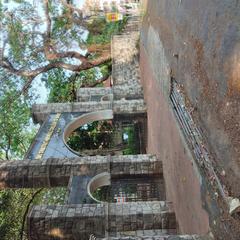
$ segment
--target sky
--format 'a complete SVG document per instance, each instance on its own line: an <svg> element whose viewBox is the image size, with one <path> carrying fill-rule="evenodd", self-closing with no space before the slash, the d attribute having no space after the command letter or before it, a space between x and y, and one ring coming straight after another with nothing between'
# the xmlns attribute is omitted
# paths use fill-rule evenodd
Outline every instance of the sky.
<svg viewBox="0 0 240 240"><path fill-rule="evenodd" d="M73 0L73 3L77 5L79 4L79 7L82 7L85 1L86 0Z"/></svg>

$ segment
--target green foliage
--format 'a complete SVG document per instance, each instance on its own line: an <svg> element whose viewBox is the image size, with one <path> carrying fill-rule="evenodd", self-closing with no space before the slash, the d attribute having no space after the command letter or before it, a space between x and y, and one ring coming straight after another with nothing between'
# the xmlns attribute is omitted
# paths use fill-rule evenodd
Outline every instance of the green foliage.
<svg viewBox="0 0 240 240"><path fill-rule="evenodd" d="M27 1L23 0L14 0L14 2L19 3L25 3Z"/></svg>
<svg viewBox="0 0 240 240"><path fill-rule="evenodd" d="M19 158L17 159L22 159L26 152L35 134L35 129L31 127L30 118L30 107L31 97L25 96L20 97L19 90L21 83L20 79L6 75L4 71L0 71L0 123L0 159L9 160ZM27 204L35 190L28 189L30 190L8 190L0 191L0 239L6 240L19 239L19 235L21 230L23 215L26 208Z"/></svg>
<svg viewBox="0 0 240 240"><path fill-rule="evenodd" d="M45 83L46 86L49 91L48 102L72 102L76 100L76 90L83 86L87 87L95 84L96 80L103 76L109 75L111 70L109 64L105 64L100 67L92 68L88 70L82 71L80 73L69 76L64 70L60 69L56 69L49 71L47 75L44 75L42 79ZM96 87L101 87L104 85L99 83Z"/></svg>
<svg viewBox="0 0 240 240"><path fill-rule="evenodd" d="M0 191L0 203L1 201L0 208L0 239L3 240L11 240L20 239L20 234L23 218L23 217L26 207L27 204L35 190L30 189L26 190L19 189L21 190L4 190Z"/></svg>
<svg viewBox="0 0 240 240"><path fill-rule="evenodd" d="M11 52L16 60L21 61L23 54L22 43L20 35L23 31L23 28L21 22L16 19L14 19L11 24L10 23L8 27L9 39L9 43L11 48Z"/></svg>
<svg viewBox="0 0 240 240"><path fill-rule="evenodd" d="M72 102L76 100L76 93L77 89L81 87L83 85L93 84L94 83L96 78L97 72L96 68L93 68L88 70L80 72L79 74L74 74L70 76L64 70L60 69L55 69L51 71L45 76L43 76L42 80L44 81L47 88L48 90L49 88L48 102Z"/></svg>
<svg viewBox="0 0 240 240"><path fill-rule="evenodd" d="M29 203L32 198L33 194L39 190L37 189L21 189L15 190L10 189L6 190L1 190L0 193L0 240L15 240L20 239L20 235L22 226L24 220L23 217ZM43 189L34 199L32 204L37 205L45 205L43 204L49 205L64 204L65 198L67 192L67 188L61 187L57 187L59 188Z"/></svg>
<svg viewBox="0 0 240 240"><path fill-rule="evenodd" d="M125 18L121 21L115 22L106 22L105 18L99 18L95 19L88 25L89 35L87 41L88 44L102 44L109 43L111 40L112 35L120 33L126 24L127 20L127 18L123 17Z"/></svg>
<svg viewBox="0 0 240 240"><path fill-rule="evenodd" d="M23 11L26 15L33 11L30 4L24 1L18 1L17 2L22 4L18 5L20 6L18 9L19 12L15 14L17 15L12 14L11 17L5 17L4 19L4 14L2 18L3 25L5 29L8 34L9 54L8 54L10 59L15 63L25 65L28 61L29 56L30 58L29 51L30 47L31 49L31 33L27 26L26 26L24 22L25 20L20 17L19 11L22 15Z"/></svg>
<svg viewBox="0 0 240 240"><path fill-rule="evenodd" d="M54 188L44 188L39 195L35 198L33 203L36 205L41 205L39 204L46 205L57 205L64 204L67 192L67 188L65 187L58 187Z"/></svg>
<svg viewBox="0 0 240 240"><path fill-rule="evenodd" d="M30 121L29 123L30 115L30 99L27 97L15 97L19 95L19 91L15 83L10 79L1 79L0 90L0 127L0 137L1 135L0 144L0 156L1 156L7 159L19 157L19 159L23 157L33 137L34 133L34 129L30 129ZM29 130L27 131L27 127Z"/></svg>
<svg viewBox="0 0 240 240"><path fill-rule="evenodd" d="M60 5L60 9L58 5L56 8L56 1L54 4L54 1L50 1L49 7L49 11L51 14L52 18L52 22L51 41L53 42L59 46L59 48L63 48L71 46L72 42L74 41L78 43L81 46L83 42L82 37L83 29L81 26L81 20L77 19L78 25L75 21L73 15L73 11L69 8Z"/></svg>
<svg viewBox="0 0 240 240"><path fill-rule="evenodd" d="M106 149L115 151L122 151L123 155L139 154L140 150L139 147L139 138L137 134L138 129L136 125L130 125L124 128L121 134L129 137L124 140L122 144L118 142L115 138L119 133L119 129L111 123L106 121L95 121L95 122L82 126L74 131L70 136L67 143L74 150L80 153L85 151L83 150L92 150L99 149L104 152Z"/></svg>
<svg viewBox="0 0 240 240"><path fill-rule="evenodd" d="M110 197L111 186L103 186L103 187L96 189L97 190L93 192L92 195L95 199L100 201L109 202L112 200Z"/></svg>
<svg viewBox="0 0 240 240"><path fill-rule="evenodd" d="M87 85L93 84L95 81L97 77L98 71L98 69L97 68L93 68L85 71L81 71L79 74L79 78L82 84Z"/></svg>
<svg viewBox="0 0 240 240"><path fill-rule="evenodd" d="M123 150L123 154L126 155L132 155L139 154L139 144L138 139L139 139L137 135L136 134L136 129L132 126L124 128L124 133L128 136L127 143L127 148Z"/></svg>
<svg viewBox="0 0 240 240"><path fill-rule="evenodd" d="M78 151L84 150L87 149L100 149L98 148L104 149L109 148L111 147L112 139L114 128L111 123L110 123L106 121L96 121L83 126L82 126L74 131L72 135L70 136L68 140L68 144L73 150Z"/></svg>
<svg viewBox="0 0 240 240"><path fill-rule="evenodd" d="M78 78L80 82L79 83L78 87L84 86L88 86L86 87L93 85L96 81L98 79L102 77L103 76L110 75L111 70L109 66L109 64L104 64L100 67L96 67L88 70L82 71L77 75L79 76ZM102 87L103 85L102 83L95 86L96 87Z"/></svg>
<svg viewBox="0 0 240 240"><path fill-rule="evenodd" d="M73 83L69 82L69 78L67 76L65 71L61 69L57 69L50 71L47 75L43 76L42 81L44 81L47 88L48 90L49 88L48 102L70 102L74 100Z"/></svg>

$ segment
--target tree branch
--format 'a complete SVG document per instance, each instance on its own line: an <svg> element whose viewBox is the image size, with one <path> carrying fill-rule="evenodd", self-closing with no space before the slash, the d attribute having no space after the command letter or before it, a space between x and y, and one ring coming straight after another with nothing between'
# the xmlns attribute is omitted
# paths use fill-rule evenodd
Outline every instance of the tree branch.
<svg viewBox="0 0 240 240"><path fill-rule="evenodd" d="M9 152L11 148L11 138L8 134L6 137L8 138L8 144L6 149L5 150L5 154L6 160L9 160Z"/></svg>
<svg viewBox="0 0 240 240"><path fill-rule="evenodd" d="M99 66L106 63L111 59L109 53L108 53L96 59L89 61L85 61L80 65L75 65L67 64L61 61L55 62L50 63L43 67L38 68L34 70L28 70L30 71L20 69L16 69L10 62L8 59L4 58L4 59L5 60L0 62L0 66L7 70L13 74L18 75L16 76L26 77L28 80L24 85L21 91L21 93L26 93L29 88L31 85L35 77L42 73L43 73L56 68L61 68L75 72L79 72L83 70L87 70L91 68ZM103 78L97 81L92 86L92 87L107 80L108 76L104 76Z"/></svg>
<svg viewBox="0 0 240 240"><path fill-rule="evenodd" d="M29 78L30 83L34 78L40 74L48 71L55 68L61 68L75 72L78 72L83 70L87 70L93 67L95 67L103 64L109 61L110 59L110 55L104 55L106 56L102 56L95 60L87 61L84 62L80 65L78 65L68 64L61 61L52 62L42 67L37 68L33 70L27 70L17 69L11 64L9 60L5 58L1 63L0 61L0 66L7 70L13 74L24 77Z"/></svg>
<svg viewBox="0 0 240 240"><path fill-rule="evenodd" d="M70 51L59 53L55 51L51 52L49 51L50 47L46 47L44 50L46 58L48 58L46 59L50 61L52 60L56 60L60 58L75 58L81 60L82 62L86 62L87 61L86 57L79 53L75 51ZM52 46L51 49L54 49Z"/></svg>
<svg viewBox="0 0 240 240"><path fill-rule="evenodd" d="M49 63L42 67L37 67L36 69L18 68L7 58L3 54L4 48L0 52L1 56L0 62L0 66L8 71L13 74L18 76L27 78L28 79L23 87L21 92L26 92L30 86L35 77L43 73L56 68L60 68L74 72L79 72L83 70L87 70L94 67L99 66L103 64L108 62L111 58L110 51L110 45L106 44L100 45L101 44L90 45L88 48L88 54L85 56L76 51L72 51L60 52L56 51L53 42L51 38L52 25L51 16L49 10L49 0L44 0L44 8L45 20L47 26L45 34L34 30L33 33L43 37L44 44L42 48L36 49L35 53L43 52L46 58L50 63ZM76 8L64 0L60 0L63 5L69 8L73 11L77 11L80 15L82 12L80 9ZM64 57L65 58L77 59L81 61L81 64L78 65L70 64L63 62ZM95 53L95 56L100 56L93 59L88 58L93 54L90 53Z"/></svg>
<svg viewBox="0 0 240 240"><path fill-rule="evenodd" d="M5 49L6 48L7 40L6 39L3 41L2 48L0 48L0 63L3 61Z"/></svg>
<svg viewBox="0 0 240 240"><path fill-rule="evenodd" d="M88 46L87 50L88 48L88 52L95 53L110 52L110 44L108 43L106 44L93 44L89 46Z"/></svg>
<svg viewBox="0 0 240 240"><path fill-rule="evenodd" d="M81 85L81 88L86 88L93 87L97 86L97 85L102 83L109 79L110 75L111 74L106 74L108 75L104 76L101 78L97 80L92 84L85 84Z"/></svg>
<svg viewBox="0 0 240 240"><path fill-rule="evenodd" d="M48 0L44 0L45 10L44 8L45 12L44 10L46 21L47 21L47 25L46 36L48 40L51 38L51 19L49 13L49 2Z"/></svg>
<svg viewBox="0 0 240 240"><path fill-rule="evenodd" d="M23 216L21 229L20 234L20 239L23 240L23 236L25 223L28 212L31 205L34 200L34 198L44 189L42 188L38 190L32 195L32 197L28 203L28 204L25 211Z"/></svg>

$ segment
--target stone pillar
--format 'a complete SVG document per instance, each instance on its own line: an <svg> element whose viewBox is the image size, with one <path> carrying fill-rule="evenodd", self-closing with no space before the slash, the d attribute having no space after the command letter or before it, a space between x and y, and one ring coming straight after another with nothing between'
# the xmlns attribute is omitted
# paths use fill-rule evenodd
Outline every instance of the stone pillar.
<svg viewBox="0 0 240 240"><path fill-rule="evenodd" d="M0 189L7 188L31 188L46 187L67 186L70 176L75 176L84 175L92 177L103 172L108 172L112 175L116 175L149 174L149 175L162 173L162 166L161 162L157 161L156 157L152 155L127 155L123 156L99 156L72 158L68 159L68 158L63 159L53 158L37 160L8 161L0 163Z"/></svg>
<svg viewBox="0 0 240 240"><path fill-rule="evenodd" d="M116 234L116 232L122 232L139 230L162 229L175 229L176 227L175 215L170 209L169 205L163 201L154 201L150 202L138 202L116 203L110 203L108 206L108 232L112 235Z"/></svg>
<svg viewBox="0 0 240 240"><path fill-rule="evenodd" d="M29 214L27 219L28 227L28 239L33 240L44 240L61 239L68 240L79 239L84 239L88 240L90 235L94 233L96 237L105 237L106 210L104 204L79 204L77 205L39 206L34 206L31 210Z"/></svg>
<svg viewBox="0 0 240 240"><path fill-rule="evenodd" d="M166 202L128 202L130 203L92 204L76 205L54 206L34 206L28 216L28 231L29 239L35 240L40 239L48 240L49 239L79 239L83 240L88 239L92 233L96 237L101 238L105 237L105 232L108 232L108 235L114 235L116 231L130 231L150 229L172 229L176 228L175 216Z"/></svg>
<svg viewBox="0 0 240 240"><path fill-rule="evenodd" d="M43 123L49 113L64 113L85 112L85 113L89 112L93 112L103 110L113 110L114 114L132 114L145 113L146 111L146 106L144 100L140 99L138 100L118 100L111 102L113 101L94 101L86 102L64 103L59 103L41 104L37 104L32 106L32 113L34 122L39 123Z"/></svg>

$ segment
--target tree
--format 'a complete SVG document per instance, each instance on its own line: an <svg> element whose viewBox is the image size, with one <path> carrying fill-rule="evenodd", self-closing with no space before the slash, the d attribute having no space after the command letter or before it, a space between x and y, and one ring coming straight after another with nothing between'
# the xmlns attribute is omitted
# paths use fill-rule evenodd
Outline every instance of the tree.
<svg viewBox="0 0 240 240"><path fill-rule="evenodd" d="M39 5L37 9L27 0L16 1L16 7L12 10L4 11L1 3L0 8L1 33L2 37L0 52L0 67L13 75L25 78L25 82L22 88L23 91L26 91L36 76L54 69L63 69L68 70L74 73L78 73L83 70L87 70L103 64L110 60L109 44L95 44L87 45L84 40L83 36L88 24L82 17L81 11L64 0L44 0L38 1Z"/></svg>
<svg viewBox="0 0 240 240"><path fill-rule="evenodd" d="M73 101L76 96L76 87L94 86L106 80L111 70L109 66L110 57L109 46L111 34L115 31L112 25L106 25L102 18L102 32L94 31L98 24L95 20L90 23L83 19L81 11L65 0L38 0L38 9L32 5L29 0L14 0L16 6L11 10L6 10L0 0L0 127L0 160L22 159L27 151L35 132L30 122L30 106L34 98L35 93L30 92L29 88L32 82L37 76L41 76L45 81L50 89L50 101ZM63 201L66 189L60 189L56 191L59 198L51 190L45 189L36 200L32 200L39 190L35 189L7 190L0 191L0 239L20 239L23 234L24 217L31 203L39 204L47 195L47 200L52 199L54 203ZM86 29L94 30L89 35L87 41L83 37Z"/></svg>
<svg viewBox="0 0 240 240"><path fill-rule="evenodd" d="M102 86L103 82L109 79L112 69L111 61L110 61L99 66L86 70L82 71L78 73L70 74L63 69L54 69L49 71L42 79L45 83L50 92L48 100L50 102L67 102L76 100L76 95L77 89L87 87L95 87ZM127 21L126 17L122 21L109 23L103 18L96 18L86 25L89 32L88 36L86 40L86 44L92 46L96 45L99 46L103 45L106 46L110 44L111 39L112 35L120 33L124 27Z"/></svg>
<svg viewBox="0 0 240 240"><path fill-rule="evenodd" d="M16 97L20 94L18 89L21 84L21 79L13 78L9 77L5 72L0 70L0 127L0 159L5 159L18 158L16 157L22 158L26 152L30 143L31 143L34 133L34 127L30 128L30 109L30 103L32 98L30 95L18 97Z"/></svg>
<svg viewBox="0 0 240 240"><path fill-rule="evenodd" d="M19 78L14 78L5 73L4 71L0 70L0 137L0 160L4 160L23 159L35 134L35 129L29 120L30 118L30 104L33 98L32 98L31 94L21 95L20 86L23 79ZM43 189L14 189L0 190L0 239L4 240L13 239L25 239L25 222L26 216L31 204L34 203L38 204L45 200L43 196L47 195L49 200L52 202L62 202L63 196L66 191L64 188L51 190L47 189L41 190ZM40 198L39 195L36 201L34 198L41 192Z"/></svg>
<svg viewBox="0 0 240 240"><path fill-rule="evenodd" d="M53 71L49 71L48 75L42 78L46 86L49 90L48 102L72 102L76 101L77 95L77 89L85 87L92 87L101 86L104 81L108 79L111 72L111 65L105 64L100 67L93 68L73 75L69 77L67 73L63 69L58 69Z"/></svg>
<svg viewBox="0 0 240 240"><path fill-rule="evenodd" d="M110 121L95 121L85 125L78 128L74 131L72 133L69 137L67 143L70 147L70 148L79 153L79 155L93 156L98 155L113 155L117 152L126 150L128 146L127 142L122 141L122 135L120 143L118 138L116 138L116 133L121 133L120 129L119 129Z"/></svg>

